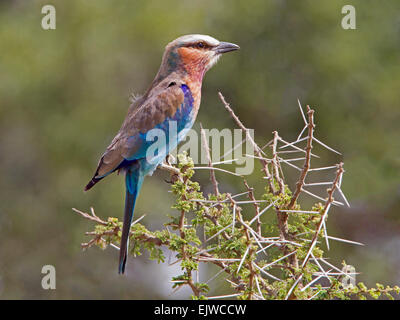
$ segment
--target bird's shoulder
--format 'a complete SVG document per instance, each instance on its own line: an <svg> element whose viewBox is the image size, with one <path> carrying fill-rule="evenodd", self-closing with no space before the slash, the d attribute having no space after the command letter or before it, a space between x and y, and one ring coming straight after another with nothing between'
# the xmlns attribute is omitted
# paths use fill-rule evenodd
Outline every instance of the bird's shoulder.
<svg viewBox="0 0 400 320"><path fill-rule="evenodd" d="M116 168L127 156L135 153L140 146L141 142L134 138L140 133L145 133L160 124L166 119L174 116L177 110L184 101L185 94L182 88L185 84L181 77L176 74L172 74L149 89L146 94L138 98L133 102L119 131L105 151L100 161L98 168L98 175L102 175Z"/></svg>
<svg viewBox="0 0 400 320"><path fill-rule="evenodd" d="M131 135L135 133L134 131L144 133L154 128L158 124L162 123L167 117L172 117L178 108L184 101L184 92L181 87L185 84L179 75L175 74L171 74L156 85L152 86L144 96L138 100L136 106L130 109L120 130L128 135Z"/></svg>

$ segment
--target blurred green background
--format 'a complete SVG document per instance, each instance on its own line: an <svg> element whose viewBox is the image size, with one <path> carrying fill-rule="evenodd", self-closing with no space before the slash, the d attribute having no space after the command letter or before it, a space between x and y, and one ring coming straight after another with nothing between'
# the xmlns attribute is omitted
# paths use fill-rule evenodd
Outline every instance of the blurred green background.
<svg viewBox="0 0 400 320"><path fill-rule="evenodd" d="M165 44L183 34L200 33L239 44L242 50L225 56L205 77L202 103L196 127L200 121L207 128L235 128L234 124L218 99L217 91L221 90L244 123L256 131L256 141L268 141L274 129L288 139L295 139L302 127L297 105L297 98L316 109L317 137L344 153L342 158L330 153L323 154L327 162L344 161L346 171L343 188L353 207L336 209L329 214L328 227L332 235L366 243L363 247L332 243L328 255L338 264L343 259L361 273L356 279L372 286L377 282L392 285L400 283L400 62L400 5L399 1L353 0L357 15L357 30L343 30L341 8L350 1L285 1L281 0L229 1L76 1L21 1L1 0L0 5L0 299L135 298L150 299L187 297L188 292L183 290L171 295L171 276L177 273L177 266L158 265L146 258L129 259L127 277L117 276L117 251L112 248L103 251L93 248L83 252L79 244L88 240L83 233L93 226L72 211L72 206L86 211L93 205L99 217L122 216L124 192L122 176L113 175L86 194L83 189L95 170L98 159L119 128L129 105L128 94L144 92L158 70ZM138 202L136 215L148 214L142 222L151 230L161 227L173 202L163 172L146 180ZM45 31L41 27L41 7L52 3L57 9L57 29ZM57 271L57 290L41 289L42 265L53 264ZM243 186L229 177L218 175L222 191L239 192ZM226 288L222 281L215 280L212 293L218 294ZM205 190L211 190L207 175L197 174ZM252 185L262 187L255 179Z"/></svg>

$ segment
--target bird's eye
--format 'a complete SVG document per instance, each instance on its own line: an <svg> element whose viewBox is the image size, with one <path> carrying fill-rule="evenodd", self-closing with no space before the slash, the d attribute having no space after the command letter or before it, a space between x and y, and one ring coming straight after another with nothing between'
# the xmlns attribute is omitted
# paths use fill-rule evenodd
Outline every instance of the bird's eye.
<svg viewBox="0 0 400 320"><path fill-rule="evenodd" d="M204 48L205 47L205 43L203 42L199 42L198 44L197 42L197 47L200 48Z"/></svg>

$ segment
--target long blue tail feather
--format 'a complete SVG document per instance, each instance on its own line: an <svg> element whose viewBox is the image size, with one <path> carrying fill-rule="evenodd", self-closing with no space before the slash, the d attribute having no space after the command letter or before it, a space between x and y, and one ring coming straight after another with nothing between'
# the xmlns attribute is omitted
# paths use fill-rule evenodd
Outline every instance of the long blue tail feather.
<svg viewBox="0 0 400 320"><path fill-rule="evenodd" d="M135 163L135 164L126 168L126 179L125 177L126 191L124 217L120 248L119 267L119 274L123 274L125 270L129 240L129 234L133 216L136 200L143 182L144 175L141 171L139 163Z"/></svg>

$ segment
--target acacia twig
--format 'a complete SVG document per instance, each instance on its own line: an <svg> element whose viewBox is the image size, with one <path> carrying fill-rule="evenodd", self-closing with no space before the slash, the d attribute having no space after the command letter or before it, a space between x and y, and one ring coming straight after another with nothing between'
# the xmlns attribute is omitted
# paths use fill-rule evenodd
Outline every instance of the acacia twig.
<svg viewBox="0 0 400 320"><path fill-rule="evenodd" d="M293 209L294 206L301 192L305 182L305 179L310 168L311 154L313 137L315 125L314 122L314 112L307 104L308 124L308 134L307 145L305 149L306 153L305 159L304 163L303 168L298 181L296 185L296 189L288 206L288 209Z"/></svg>
<svg viewBox="0 0 400 320"><path fill-rule="evenodd" d="M263 152L261 148L256 144L254 140L251 136L249 132L249 129L245 127L238 117L236 115L230 106L226 101L223 95L219 92L219 96L226 109L239 127L240 128L246 133L246 136L260 160L261 163L269 185L270 190L275 194L275 188L272 182L272 178L271 174L269 170L268 163L263 157Z"/></svg>
<svg viewBox="0 0 400 320"><path fill-rule="evenodd" d="M216 179L215 173L212 162L209 148L206 137L205 132L201 124L200 125L201 135L203 144L203 148L206 154L207 159L209 167L210 167L210 178L214 188L214 194L218 196L219 194L218 183Z"/></svg>
<svg viewBox="0 0 400 320"><path fill-rule="evenodd" d="M243 181L248 191L248 195L251 201L252 199L255 210L255 214L256 213L255 217L257 221L257 232L261 237L261 228L260 211L259 206L254 196L254 189L249 187L249 186L246 180L244 179Z"/></svg>
<svg viewBox="0 0 400 320"><path fill-rule="evenodd" d="M322 227L330 208L331 204L333 204L334 199L333 198L333 194L337 187L338 181L339 183L340 178L344 171L343 167L343 163L338 164L338 170L337 170L335 179L330 189L328 189L328 197L326 201L320 221L317 226L313 238L312 238L310 247L302 264L303 268L307 263L309 259L311 253L315 245Z"/></svg>

